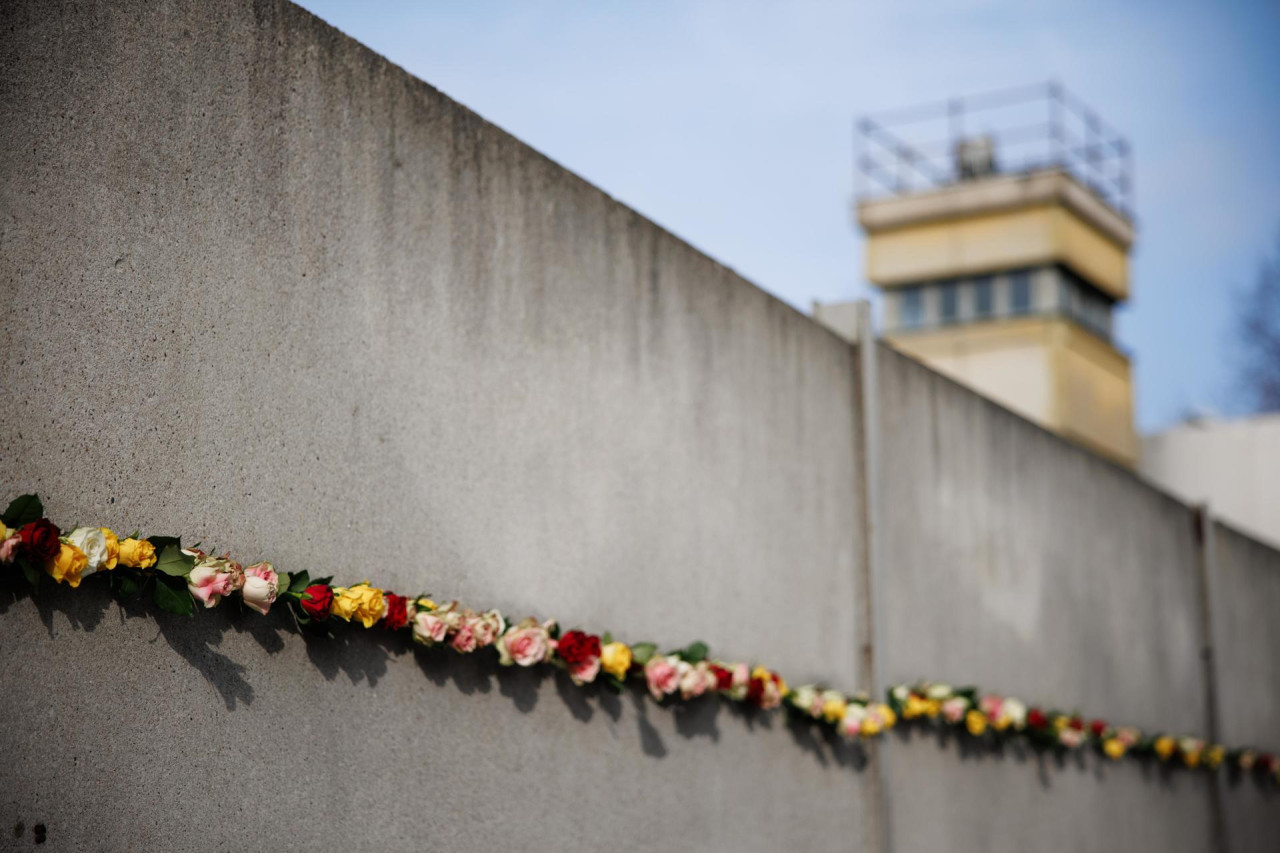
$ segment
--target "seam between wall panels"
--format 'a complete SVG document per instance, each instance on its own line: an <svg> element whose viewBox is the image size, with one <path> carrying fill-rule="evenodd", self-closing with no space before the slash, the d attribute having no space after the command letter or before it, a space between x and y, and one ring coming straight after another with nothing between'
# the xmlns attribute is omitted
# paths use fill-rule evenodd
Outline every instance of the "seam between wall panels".
<svg viewBox="0 0 1280 853"><path fill-rule="evenodd" d="M882 611L878 602L880 554L879 534L881 479L880 416L877 347L873 329L870 303L862 300L858 306L857 329L857 354L859 362L859 380L855 401L858 412L857 424L860 438L857 442L861 482L860 511L857 523L861 535L862 551L856 587L862 602L859 614L861 627L859 656L865 681L873 697L878 696L884 687L881 654L876 615ZM869 744L871 766L869 795L865 799L870 825L865 837L868 850L886 853L892 849L888 790L881 743Z"/></svg>

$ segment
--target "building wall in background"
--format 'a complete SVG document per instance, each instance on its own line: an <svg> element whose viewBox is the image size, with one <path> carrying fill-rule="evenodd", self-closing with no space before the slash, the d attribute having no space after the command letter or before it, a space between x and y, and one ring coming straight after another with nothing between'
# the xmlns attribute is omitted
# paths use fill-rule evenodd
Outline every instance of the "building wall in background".
<svg viewBox="0 0 1280 853"><path fill-rule="evenodd" d="M1213 512L1241 530L1280 548L1280 413L1231 421L1203 420L1190 421L1142 439L1141 473L1160 487L1188 502L1209 504Z"/></svg>
<svg viewBox="0 0 1280 853"><path fill-rule="evenodd" d="M1197 577L1203 550L1186 507L898 354L877 348L876 395L862 388L863 355L843 341L422 83L287 2L13 3L0 36L0 285L0 460L5 492L40 491L55 519L186 534L241 556L529 614L674 646L701 638L726 655L765 661L794 680L869 685L868 652L886 679L952 678L1139 723L1202 730L1208 718ZM0 821L47 824L51 849L553 848L563 850L852 850L1203 849L1220 839L1205 778L1016 755L961 755L957 745L887 741L867 757L774 718L747 717L711 701L667 711L641 697L574 690L561 676L509 671L356 633L336 642L300 638L281 612L266 620L222 609L190 621L114 604L90 589L0 603L0 717ZM1280 719L1268 616L1249 611L1228 644L1257 644L1240 662L1254 728ZM1276 832L1273 803L1248 793L1228 805L1242 816L1232 848L1246 850ZM864 422L881 435L878 548L868 546ZM1274 551L1232 550L1233 577L1273 571Z"/></svg>

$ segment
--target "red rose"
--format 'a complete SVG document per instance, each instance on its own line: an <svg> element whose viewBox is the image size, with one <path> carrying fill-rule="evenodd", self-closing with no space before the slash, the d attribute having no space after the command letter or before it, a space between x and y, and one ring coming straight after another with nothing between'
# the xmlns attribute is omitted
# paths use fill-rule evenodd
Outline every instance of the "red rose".
<svg viewBox="0 0 1280 853"><path fill-rule="evenodd" d="M55 558L60 550L61 544L59 540L60 530L45 517L27 524L18 531L22 548L22 553L29 559L38 564L47 563Z"/></svg>
<svg viewBox="0 0 1280 853"><path fill-rule="evenodd" d="M600 638L595 635L588 635L578 630L573 630L566 633L559 638L555 653L571 667L587 664L601 656L601 649Z"/></svg>
<svg viewBox="0 0 1280 853"><path fill-rule="evenodd" d="M710 668L716 679L716 689L720 691L726 691L731 689L733 684L733 673L729 670L718 665L712 664Z"/></svg>
<svg viewBox="0 0 1280 853"><path fill-rule="evenodd" d="M319 620L328 619L333 598L333 594L329 586L322 584L315 584L305 588L305 594L300 603L303 610L313 618Z"/></svg>
<svg viewBox="0 0 1280 853"><path fill-rule="evenodd" d="M387 628L394 631L403 628L408 622L408 598L388 592L384 596L386 608L383 620Z"/></svg>
<svg viewBox="0 0 1280 853"><path fill-rule="evenodd" d="M1101 738L1108 727L1105 721L1101 719L1094 719L1090 726L1090 731L1095 738Z"/></svg>
<svg viewBox="0 0 1280 853"><path fill-rule="evenodd" d="M1276 764L1276 757L1269 753L1264 753L1258 758L1256 766L1265 774L1270 774L1275 770Z"/></svg>
<svg viewBox="0 0 1280 853"><path fill-rule="evenodd" d="M747 693L747 701L754 705L758 706L763 704L765 682L763 678L757 677L752 677L749 682Z"/></svg>
<svg viewBox="0 0 1280 853"><path fill-rule="evenodd" d="M1070 718L1069 723L1068 722L1069 727L1077 731L1083 731L1084 727L1084 722L1082 718L1078 716Z"/></svg>
<svg viewBox="0 0 1280 853"><path fill-rule="evenodd" d="M1032 708L1027 715L1027 723L1030 728L1035 729L1041 729L1047 727L1048 720L1045 714L1039 708Z"/></svg>

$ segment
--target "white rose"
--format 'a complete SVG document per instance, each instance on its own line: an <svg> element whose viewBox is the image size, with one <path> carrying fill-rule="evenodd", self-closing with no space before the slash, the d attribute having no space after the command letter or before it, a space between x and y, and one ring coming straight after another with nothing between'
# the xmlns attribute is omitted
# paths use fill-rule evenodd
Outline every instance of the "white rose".
<svg viewBox="0 0 1280 853"><path fill-rule="evenodd" d="M81 577L86 576L98 570L106 562L108 555L108 547L106 537L101 528L91 527L82 527L74 530L68 537L70 543L81 550L88 559L88 564Z"/></svg>
<svg viewBox="0 0 1280 853"><path fill-rule="evenodd" d="M1001 714L1007 718L1014 727L1019 729L1025 726L1027 710L1026 706L1018 700L1010 698L1006 698L1001 705Z"/></svg>
<svg viewBox="0 0 1280 853"><path fill-rule="evenodd" d="M926 692L927 699L941 700L950 696L952 692L952 688L948 685L944 684L935 684L928 686Z"/></svg>
<svg viewBox="0 0 1280 853"><path fill-rule="evenodd" d="M814 712L815 706L820 714L821 703L817 689L810 685L804 685L795 689L789 697L792 705L806 714L817 716Z"/></svg>
<svg viewBox="0 0 1280 853"><path fill-rule="evenodd" d="M241 595L246 605L263 615L267 614L270 607L277 598L279 587L279 577L271 564L264 562L250 566L243 571L245 575Z"/></svg>

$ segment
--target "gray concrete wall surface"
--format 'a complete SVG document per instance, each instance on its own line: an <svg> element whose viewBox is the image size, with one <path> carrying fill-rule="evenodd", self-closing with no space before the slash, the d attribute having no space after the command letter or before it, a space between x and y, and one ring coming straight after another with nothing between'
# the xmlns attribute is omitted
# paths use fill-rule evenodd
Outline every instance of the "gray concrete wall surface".
<svg viewBox="0 0 1280 853"><path fill-rule="evenodd" d="M1274 592L1280 554L1221 532L1207 558L1188 507L888 349L877 347L874 399L863 397L859 351L384 59L285 2L30 2L7 2L0 38L0 477L6 495L39 490L55 520L188 535L241 557L465 601L674 645L701 638L726 655L768 662L792 679L866 685L864 612L874 610L879 665L886 680L953 679L1146 727L1205 732L1212 680L1200 659L1206 580L1223 734L1277 745ZM189 621L67 589L0 604L0 839L23 848L43 822L51 849L469 849L492 846L573 850L877 850L884 817L891 850L1253 850L1274 831L1275 799L1249 786L1216 792L1206 778L1134 764L1063 763L1014 749L980 755L922 735L891 735L872 759L788 724L704 702L671 712L640 698L571 689L560 676L511 671L354 632L333 643L297 636L286 619L220 610ZM863 412L881 433L875 608L867 601Z"/></svg>
<svg viewBox="0 0 1280 853"><path fill-rule="evenodd" d="M1209 587L1219 733L1223 742L1276 750L1280 737L1276 706L1280 691L1280 553L1226 525L1218 524L1213 527ZM1233 851L1274 851L1280 838L1280 791L1260 788L1248 781L1228 778L1223 793L1225 828Z"/></svg>
<svg viewBox="0 0 1280 853"><path fill-rule="evenodd" d="M52 518L186 535L244 558L454 598L674 646L701 638L726 655L764 661L794 677L860 684L854 574L858 563L857 355L836 337L479 117L287 2L40 2L6 2L0 37L0 303L0 465L5 493L40 491ZM557 683L461 671L361 641L335 653L247 619L203 615L190 624L121 612L86 593L9 604L0 618L0 718L24 721L0 734L0 823L47 824L51 849L401 849L418 837L428 848L835 849L861 837L868 780L848 754L789 730L704 709L682 714L560 693Z"/></svg>
<svg viewBox="0 0 1280 853"><path fill-rule="evenodd" d="M1205 682L1201 667L1197 549L1190 511L1124 470L1072 445L885 346L879 350L883 469L883 563L875 569L882 586L876 620L885 677L891 683L925 678L962 679L991 691L1060 709L1107 717L1115 723L1202 733L1206 730ZM893 849L1028 850L1206 850L1214 843L1210 795L1204 777L1158 774L1133 763L1110 766L1090 759L1060 766L1031 754L961 756L959 744L917 745L884 751Z"/></svg>

